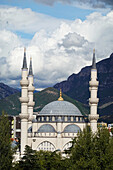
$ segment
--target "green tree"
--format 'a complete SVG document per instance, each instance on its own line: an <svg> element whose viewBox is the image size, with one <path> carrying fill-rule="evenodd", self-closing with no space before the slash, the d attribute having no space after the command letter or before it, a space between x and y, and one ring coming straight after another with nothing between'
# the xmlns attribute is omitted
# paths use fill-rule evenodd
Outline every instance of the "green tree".
<svg viewBox="0 0 113 170"><path fill-rule="evenodd" d="M106 150L106 170L113 169L113 137L110 137L109 145L108 146Z"/></svg>
<svg viewBox="0 0 113 170"><path fill-rule="evenodd" d="M96 170L106 170L113 169L113 137L110 137L110 135L108 129L104 128L100 128L97 133L93 134L92 133L88 127L87 128L82 131L84 132L80 132L76 138L72 141L72 146L69 153L70 159L69 159L71 167L67 169L74 169L85 170L89 169Z"/></svg>
<svg viewBox="0 0 113 170"><path fill-rule="evenodd" d="M93 135L88 126L87 128L83 130L83 132L78 133L77 137L73 139L72 146L70 152L70 165L71 165L69 169L78 169L80 170L87 169L85 170L90 169L95 169L96 167L96 165L93 153L94 147L93 139Z"/></svg>
<svg viewBox="0 0 113 170"><path fill-rule="evenodd" d="M62 158L61 153L57 153L56 151L52 152L48 151L41 151L37 152L37 159L38 157L37 161L37 165L41 168L39 169L50 170L61 169L59 170L63 169L63 164L64 166Z"/></svg>
<svg viewBox="0 0 113 170"><path fill-rule="evenodd" d="M25 152L23 157L20 161L16 163L14 168L16 169L27 170L25 169L30 170L32 169L33 170L37 169L42 170L57 170L55 169L63 170L67 168L66 162L65 159L62 159L61 153L47 151L35 151L30 148L32 147L26 146L25 148Z"/></svg>
<svg viewBox="0 0 113 170"><path fill-rule="evenodd" d="M36 167L36 163L35 159L36 161L35 154L36 151L32 150L31 147L30 147L26 145L24 155L21 159L20 161L15 163L15 169L24 169L22 170L26 169L29 170L34 169L35 165Z"/></svg>
<svg viewBox="0 0 113 170"><path fill-rule="evenodd" d="M113 138L111 137L110 136L109 130L105 128L100 128L96 134L94 138L94 155L97 165L100 170L109 169L113 169Z"/></svg>
<svg viewBox="0 0 113 170"><path fill-rule="evenodd" d="M0 117L0 169L5 170L9 169L8 170L12 167L12 165L13 153L11 148L10 135L10 129L9 122L7 114L6 115L3 111L2 114Z"/></svg>

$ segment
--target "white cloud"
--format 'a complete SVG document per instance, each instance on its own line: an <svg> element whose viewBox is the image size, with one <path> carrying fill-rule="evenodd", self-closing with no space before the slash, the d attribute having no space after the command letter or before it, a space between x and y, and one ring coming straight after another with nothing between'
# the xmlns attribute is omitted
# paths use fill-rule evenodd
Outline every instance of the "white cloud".
<svg viewBox="0 0 113 170"><path fill-rule="evenodd" d="M88 42L88 41L84 39L85 38L81 36L76 33L70 33L64 37L66 38L64 40L63 38L63 43L62 44L64 47L68 49L68 48L73 47L78 48L82 48L84 44Z"/></svg>
<svg viewBox="0 0 113 170"><path fill-rule="evenodd" d="M33 39L28 41L27 52L27 60L29 66L29 60L31 56L33 59L33 67L35 82L36 87L44 87L51 86L58 82L66 79L70 74L79 72L82 67L91 64L92 54L93 48L96 48L96 52L97 60L102 59L110 55L113 51L113 35L113 11L109 12L106 16L103 16L99 13L93 13L87 16L86 20L82 21L79 19L70 22L62 20L58 20L53 18L46 19L49 17L44 15L43 14L43 18L44 26L42 23L42 14L39 18L39 14L33 12L29 9L23 9L11 8L6 14L2 15L2 24L3 30L0 31L0 66L1 70L0 78L5 82L13 86L19 84L19 80L21 75L21 69L23 58L23 53L24 41L21 37L16 35L15 31L22 31L27 33L35 32ZM11 22L10 27L5 27L4 23L9 16L9 21ZM13 15L15 15L18 19L18 23L16 20ZM29 14L30 22L28 19L28 12ZM10 10L13 11L11 15ZM35 21L39 20L36 24Z"/></svg>
<svg viewBox="0 0 113 170"><path fill-rule="evenodd" d="M113 36L113 10L106 15L107 16L102 16L101 14L96 12L89 15L86 20L82 22L83 21L78 20L78 22L76 19L74 23L72 23L72 28L74 31L82 36L90 42L94 42L95 43L95 47L97 50L98 59L100 59L110 55L113 51L112 43L113 41L112 34Z"/></svg>
<svg viewBox="0 0 113 170"><path fill-rule="evenodd" d="M20 46L21 45L22 45L21 39L15 34L14 33L7 30L0 30L0 56L3 57L8 57L9 55L10 50L15 48L16 47Z"/></svg>
<svg viewBox="0 0 113 170"><path fill-rule="evenodd" d="M44 28L45 29L49 32L50 30L54 30L56 28L61 24L62 20L53 18L53 17L39 13L33 12L30 8L22 9L16 7L4 8L1 7L0 10L0 25L1 29L6 29L6 28L11 31L18 31L26 33L34 33Z"/></svg>
<svg viewBox="0 0 113 170"><path fill-rule="evenodd" d="M14 53L15 49L16 49L20 46L23 46L23 43L22 43L20 38L15 34L12 32L5 30L0 30L0 67L1 71L0 76L1 79L5 79L9 77L11 77L11 73L14 77L14 73L17 76L16 72L17 73L16 69L18 64L19 58L17 58L18 54L18 51L15 55ZM10 69L10 62L14 63L13 64L13 66L12 64ZM12 69L14 70L13 75L12 73ZM10 54L13 53L14 55ZM13 58L11 57L12 55L13 57ZM13 60L13 61L10 60L14 59Z"/></svg>

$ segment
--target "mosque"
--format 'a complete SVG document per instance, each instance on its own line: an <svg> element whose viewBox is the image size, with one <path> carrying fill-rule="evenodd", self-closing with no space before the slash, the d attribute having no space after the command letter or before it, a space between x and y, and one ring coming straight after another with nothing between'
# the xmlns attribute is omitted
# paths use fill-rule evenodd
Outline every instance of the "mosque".
<svg viewBox="0 0 113 170"><path fill-rule="evenodd" d="M71 145L70 141L76 136L78 132L83 130L86 126L86 123L84 117L76 106L69 102L64 100L62 97L62 93L60 89L60 95L57 101L54 101L46 105L39 113L33 112L34 103L33 98L33 93L35 89L33 85L33 78L32 61L30 58L29 74L28 71L26 59L26 49L24 49L24 56L22 70L22 80L20 81L21 87L21 95L20 99L21 105L21 112L19 116L21 120L21 155L25 154L24 153L25 146L28 145L32 147L32 149L39 151L40 150L50 151L54 151L57 150L62 152L66 149L70 147ZM89 102L90 108L89 121L91 129L94 133L97 131L97 121L99 117L97 113L97 107L99 99L97 97L98 84L99 84L97 80L97 72L95 58L95 51L93 51L93 58L91 72L91 81L89 82L90 88L89 86L90 94Z"/></svg>

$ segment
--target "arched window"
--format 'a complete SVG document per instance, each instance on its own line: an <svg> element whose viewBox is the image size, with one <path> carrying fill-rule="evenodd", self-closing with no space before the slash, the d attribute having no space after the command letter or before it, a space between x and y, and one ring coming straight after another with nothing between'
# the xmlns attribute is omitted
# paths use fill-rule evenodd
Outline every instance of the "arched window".
<svg viewBox="0 0 113 170"><path fill-rule="evenodd" d="M73 145L71 144L73 143L69 142L65 144L63 148L63 152L65 150L67 150Z"/></svg>
<svg viewBox="0 0 113 170"><path fill-rule="evenodd" d="M39 152L39 150L50 151L55 151L55 146L51 143L48 141L43 141L45 142L40 143L37 149Z"/></svg>

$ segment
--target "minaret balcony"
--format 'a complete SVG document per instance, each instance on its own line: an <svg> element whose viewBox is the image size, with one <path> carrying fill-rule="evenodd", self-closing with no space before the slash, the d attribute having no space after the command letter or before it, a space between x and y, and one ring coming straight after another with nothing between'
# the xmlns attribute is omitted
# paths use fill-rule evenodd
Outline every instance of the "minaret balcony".
<svg viewBox="0 0 113 170"><path fill-rule="evenodd" d="M89 118L90 122L92 120L96 120L96 122L99 118L99 115L98 114L92 115L90 113Z"/></svg>
<svg viewBox="0 0 113 170"><path fill-rule="evenodd" d="M89 98L89 103L92 104L98 104L99 100L98 98Z"/></svg>
<svg viewBox="0 0 113 170"><path fill-rule="evenodd" d="M93 81L92 79L89 83L90 87L98 87L99 83L97 80Z"/></svg>
<svg viewBox="0 0 113 170"><path fill-rule="evenodd" d="M33 92L35 89L35 87L33 86L29 86L28 89L29 92Z"/></svg>
<svg viewBox="0 0 113 170"><path fill-rule="evenodd" d="M19 115L20 119L28 119L29 115L24 113L25 114L20 113Z"/></svg>
<svg viewBox="0 0 113 170"><path fill-rule="evenodd" d="M33 107L35 104L35 102L31 101L33 102L29 101L28 106L29 107Z"/></svg>
<svg viewBox="0 0 113 170"><path fill-rule="evenodd" d="M28 86L29 84L28 80L27 79L25 80L22 79L20 82L20 85L23 86Z"/></svg>
<svg viewBox="0 0 113 170"><path fill-rule="evenodd" d="M28 97L20 97L20 102L23 103L28 103L29 100Z"/></svg>

